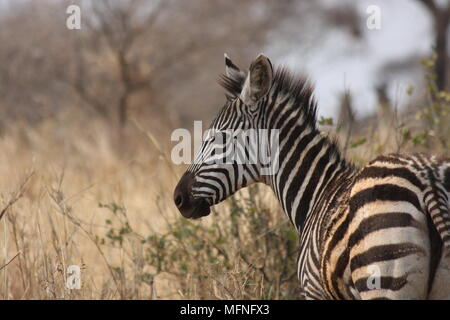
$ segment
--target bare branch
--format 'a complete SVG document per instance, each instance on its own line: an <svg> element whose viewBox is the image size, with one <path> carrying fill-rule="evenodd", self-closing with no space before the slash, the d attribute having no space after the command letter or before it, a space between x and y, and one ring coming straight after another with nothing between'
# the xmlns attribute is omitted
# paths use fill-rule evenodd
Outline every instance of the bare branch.
<svg viewBox="0 0 450 320"><path fill-rule="evenodd" d="M11 198L6 205L0 212L0 220L1 220L9 208L13 206L23 195L25 191L25 188L27 184L30 180L33 175L34 175L34 171L32 171L24 180L16 191L12 193Z"/></svg>
<svg viewBox="0 0 450 320"><path fill-rule="evenodd" d="M21 253L21 251L19 251L16 255L9 260L6 264L0 267L0 271L7 267L11 262L12 264L13 259L14 261L16 257L17 258Z"/></svg>
<svg viewBox="0 0 450 320"><path fill-rule="evenodd" d="M438 11L438 8L434 0L417 0L421 3L434 15L436 15Z"/></svg>

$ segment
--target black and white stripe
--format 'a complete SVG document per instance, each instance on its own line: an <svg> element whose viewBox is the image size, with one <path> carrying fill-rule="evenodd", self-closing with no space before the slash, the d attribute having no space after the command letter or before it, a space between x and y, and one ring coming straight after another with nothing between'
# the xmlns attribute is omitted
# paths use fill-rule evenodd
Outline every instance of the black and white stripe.
<svg viewBox="0 0 450 320"><path fill-rule="evenodd" d="M423 155L404 155L394 154L378 157L363 168L356 168L342 157L336 144L316 128L316 105L307 80L291 76L287 70L279 69L272 75L272 64L261 54L252 64L248 73L241 72L226 56L227 73L220 81L227 91L227 102L211 125L215 130L278 129L280 134L278 154L279 169L274 175L262 176L258 164L207 164L202 161L211 150L211 142L205 141L194 162L187 170L195 177L190 193L193 198L203 198L212 206L225 199L241 188L255 182L264 182L272 188L285 212L300 234L300 249L298 261L298 274L305 297L311 299L396 299L450 298L450 159L440 159ZM376 287L369 285L373 279Z"/></svg>

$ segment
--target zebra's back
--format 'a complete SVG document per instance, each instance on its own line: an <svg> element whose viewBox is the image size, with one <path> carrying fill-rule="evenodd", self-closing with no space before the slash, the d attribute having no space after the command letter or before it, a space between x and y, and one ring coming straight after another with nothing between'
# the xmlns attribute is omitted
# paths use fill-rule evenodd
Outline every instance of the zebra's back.
<svg viewBox="0 0 450 320"><path fill-rule="evenodd" d="M320 271L324 297L341 299L354 298L405 298L450 297L449 281L450 277L450 219L449 215L450 183L450 160L426 156L421 154L409 155L393 154L376 158L352 177L348 189L341 194L339 208L335 208L319 233L326 235L320 246Z"/></svg>

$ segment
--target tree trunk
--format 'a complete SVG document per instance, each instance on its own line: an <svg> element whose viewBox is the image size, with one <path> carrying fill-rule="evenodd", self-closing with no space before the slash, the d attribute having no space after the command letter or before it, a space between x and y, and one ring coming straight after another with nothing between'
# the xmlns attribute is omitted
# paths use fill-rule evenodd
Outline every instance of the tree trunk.
<svg viewBox="0 0 450 320"><path fill-rule="evenodd" d="M448 11L443 11L439 12L435 18L435 30L436 36L435 43L437 56L437 60L435 66L436 78L436 82L437 88L441 91L446 89L447 85L447 76L448 44L448 40L447 36L450 19L450 15Z"/></svg>

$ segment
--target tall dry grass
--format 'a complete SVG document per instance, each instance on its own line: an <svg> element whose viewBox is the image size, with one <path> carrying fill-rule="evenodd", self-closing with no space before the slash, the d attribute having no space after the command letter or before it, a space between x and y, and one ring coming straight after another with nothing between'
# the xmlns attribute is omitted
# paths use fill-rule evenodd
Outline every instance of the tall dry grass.
<svg viewBox="0 0 450 320"><path fill-rule="evenodd" d="M281 235L291 231L272 195L267 190L243 192L235 198L217 207L211 216L200 221L190 222L181 218L172 201L173 189L184 168L174 166L170 160L169 135L158 129L159 134L142 129L142 125L135 121L124 137L119 137L103 120L71 112L49 119L34 128L19 122L9 124L0 140L0 195L4 216L0 223L0 268L0 299L76 299L241 298L274 298L291 297L297 286L286 284L294 275L294 259L282 259L295 252L296 234L290 235L286 241ZM70 265L82 266L81 290L67 290L68 269ZM273 270L274 265L280 265L280 271Z"/></svg>
<svg viewBox="0 0 450 320"><path fill-rule="evenodd" d="M113 265L125 262L127 258L124 250L98 246L91 236L105 234L107 228L104 222L111 214L102 204L118 203L126 207L130 221L139 231L146 232L162 229L165 222L161 214L170 219L175 212L170 200L177 168L170 166L139 131L128 138L130 142L122 154L118 152L115 136L111 134L109 125L101 120L71 113L60 115L58 119L50 119L33 128L24 124L16 123L10 125L0 140L0 177L0 189L2 205L6 206L13 198L16 202L8 207L1 222L0 265L16 255L14 260L0 272L0 297L5 299L54 298L113 298L121 296L108 268ZM78 265L83 267L82 290L69 290L65 289L66 271L69 265ZM23 184L22 191L16 191Z"/></svg>

